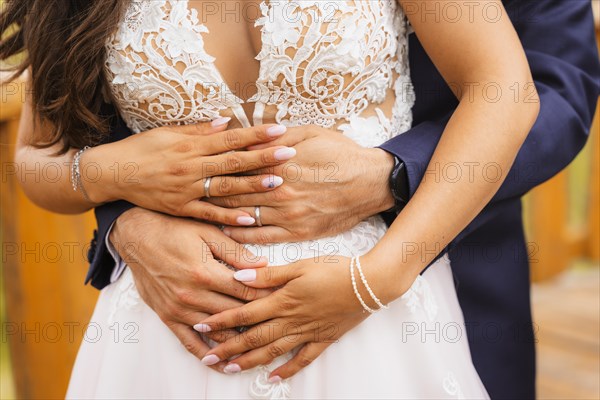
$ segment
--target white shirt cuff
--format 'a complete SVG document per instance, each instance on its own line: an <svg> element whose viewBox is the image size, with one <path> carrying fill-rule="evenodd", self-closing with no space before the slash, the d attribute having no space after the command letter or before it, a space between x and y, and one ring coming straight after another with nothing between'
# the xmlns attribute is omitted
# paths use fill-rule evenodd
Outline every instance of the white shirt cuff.
<svg viewBox="0 0 600 400"><path fill-rule="evenodd" d="M125 262L122 259L110 241L109 238L114 225L114 221L108 230L105 239L105 243L109 253L115 261L115 266L111 274L110 281L112 283L116 281L120 277L124 270L126 266Z"/></svg>

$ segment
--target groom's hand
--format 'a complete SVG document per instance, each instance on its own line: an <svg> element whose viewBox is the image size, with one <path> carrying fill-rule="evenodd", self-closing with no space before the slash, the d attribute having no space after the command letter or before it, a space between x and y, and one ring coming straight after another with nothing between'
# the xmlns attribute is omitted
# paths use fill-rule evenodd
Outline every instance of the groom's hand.
<svg viewBox="0 0 600 400"><path fill-rule="evenodd" d="M394 201L389 188L389 176L394 165L393 156L378 148L363 148L340 132L311 125L300 127L288 128L286 135L265 145L252 146L251 150L268 146L293 146L298 152L292 161L269 169L268 172L283 177L284 184L271 192L240 195L208 199L213 204L230 208L239 208L251 215L255 213L254 206L260 206L262 227L228 227L224 232L237 241L243 243L267 243L301 241L332 235L346 231L364 219L393 207ZM268 171L263 169L253 173L264 173Z"/></svg>
<svg viewBox="0 0 600 400"><path fill-rule="evenodd" d="M270 292L252 289L234 280L232 271L214 258L220 259L237 268L261 267L266 265L266 260L257 257L226 236L214 226L187 219L173 217L140 208L133 208L118 218L110 234L110 240L132 272L140 295L179 339L188 351L201 359L209 348L193 327L208 316L229 309L241 306L243 302L266 296ZM228 332L223 335L209 336L213 340L222 341L234 332ZM216 368L222 370L222 364Z"/></svg>

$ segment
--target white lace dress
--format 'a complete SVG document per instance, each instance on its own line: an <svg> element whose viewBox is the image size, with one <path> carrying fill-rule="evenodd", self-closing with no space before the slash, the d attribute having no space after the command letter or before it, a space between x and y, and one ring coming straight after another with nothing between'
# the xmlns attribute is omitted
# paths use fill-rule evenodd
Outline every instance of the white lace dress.
<svg viewBox="0 0 600 400"><path fill-rule="evenodd" d="M123 118L135 133L166 124L186 124L231 115L243 126L275 122L291 126L314 124L339 131L364 146L376 146L410 128L413 97L408 68L407 39L409 30L404 14L394 0L344 1L282 0L261 3L262 16L256 22L262 33L262 49L256 58L261 62L256 95L247 101L255 103L255 114L249 119L242 107L243 101L229 89L202 43L209 30L199 22L198 12L185 1L133 0L121 25L107 44L106 72ZM427 270L404 296L351 331L326 350L315 362L287 381L267 384L268 371L290 358L283 355L271 365L234 375L222 375L204 366L183 348L179 341L140 298L129 270L102 291L73 370L67 398L301 398L396 398L488 398L486 392L472 364L461 310L458 302L448 259L444 257ZM250 247L253 251L267 256L274 267L317 255L339 254L349 257L366 253L385 234L386 224L378 217L372 217L346 232L333 237L307 242Z"/></svg>

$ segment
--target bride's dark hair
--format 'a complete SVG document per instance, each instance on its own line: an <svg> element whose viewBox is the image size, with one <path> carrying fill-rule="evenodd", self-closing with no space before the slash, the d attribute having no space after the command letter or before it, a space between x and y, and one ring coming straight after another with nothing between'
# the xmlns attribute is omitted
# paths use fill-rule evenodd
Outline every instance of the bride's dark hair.
<svg viewBox="0 0 600 400"><path fill-rule="evenodd" d="M43 121L49 121L55 128L49 137L35 139L35 144L41 147L48 147L61 142L65 153L70 147L81 148L86 145L98 143L108 132L108 120L100 115L101 107L105 99L112 100L103 71L105 56L105 44L109 36L117 29L126 0L6 0L0 11L0 61L6 62L9 57L16 56L19 61L16 65L3 67L14 72L11 79L20 75L27 69L31 70L33 108Z"/></svg>

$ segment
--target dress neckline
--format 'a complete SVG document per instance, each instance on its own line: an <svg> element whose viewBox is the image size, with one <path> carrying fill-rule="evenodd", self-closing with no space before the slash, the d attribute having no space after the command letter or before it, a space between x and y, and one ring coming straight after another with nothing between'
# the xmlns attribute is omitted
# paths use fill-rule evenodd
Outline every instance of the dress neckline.
<svg viewBox="0 0 600 400"><path fill-rule="evenodd" d="M253 100L258 97L253 95L250 99L245 100L235 94L221 73L215 62L217 58L205 50L204 42L202 46L204 52L213 59L209 64L212 69L214 74L219 78L221 87L229 94L233 95L235 104L231 109L238 120L244 128L252 126L252 122L256 125L262 124L265 106L258 100ZM264 42L262 39L262 27L261 29L261 48L258 54L254 57L259 63L259 72L257 77L252 82L258 89L258 82L262 73L263 64L261 59L257 58L264 50ZM248 104L253 102L255 105L251 119L242 106L242 104ZM200 15L199 9L190 6L189 0L184 0L186 11L190 14L194 11ZM211 34L205 24L199 22L189 21L196 27L201 27L205 30L207 34ZM260 10L264 7L269 7L266 1L262 0L259 5Z"/></svg>
<svg viewBox="0 0 600 400"><path fill-rule="evenodd" d="M403 128L408 120L410 106L402 92L409 79L405 17L394 0L362 1L336 1L335 15L318 0L307 0L296 3L261 1L261 14L254 24L260 28L260 44L256 43L259 54L255 57L258 62L257 93L247 99L240 99L234 94L215 63L216 58L206 53L203 39L209 33L205 23L198 18L199 10L184 0L131 0L134 5L127 10L123 23L107 43L106 70L115 96L120 102L120 110L134 131L140 132L161 124L186 124L195 121L209 121L227 114L236 118L240 125L261 124L267 109L277 123L292 126L313 124L329 129L342 128L348 123L371 120L377 113L377 133L368 136L386 136L392 126ZM395 105L388 107L389 116L377 106L386 100L391 89L396 93ZM300 18L285 18L291 11ZM254 110L243 104L255 103ZM371 115L360 116L368 108Z"/></svg>

